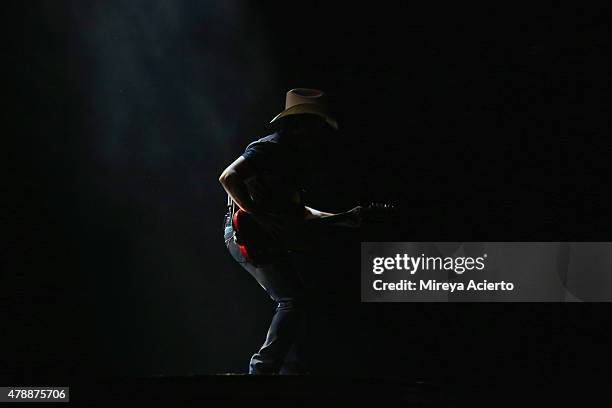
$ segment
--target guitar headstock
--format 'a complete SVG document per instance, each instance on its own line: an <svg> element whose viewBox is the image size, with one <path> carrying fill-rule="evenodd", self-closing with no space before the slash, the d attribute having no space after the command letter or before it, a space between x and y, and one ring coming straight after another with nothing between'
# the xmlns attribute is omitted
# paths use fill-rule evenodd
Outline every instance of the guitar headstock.
<svg viewBox="0 0 612 408"><path fill-rule="evenodd" d="M367 205L362 207L362 214L368 222L375 221L373 222L387 220L396 214L396 205L391 203L383 202L371 202Z"/></svg>
<svg viewBox="0 0 612 408"><path fill-rule="evenodd" d="M378 202L370 202L367 206L363 207L369 210L378 211L391 211L395 210L395 205L390 203Z"/></svg>

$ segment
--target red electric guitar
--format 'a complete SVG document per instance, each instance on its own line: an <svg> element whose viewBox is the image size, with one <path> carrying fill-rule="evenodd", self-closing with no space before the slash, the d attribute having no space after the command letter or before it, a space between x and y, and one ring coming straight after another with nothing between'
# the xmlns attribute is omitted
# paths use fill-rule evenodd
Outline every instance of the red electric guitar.
<svg viewBox="0 0 612 408"><path fill-rule="evenodd" d="M247 261L257 266L269 263L279 256L290 250L296 251L305 249L313 239L313 234L321 234L324 227L354 228L359 226L365 219L369 222L385 217L394 210L394 206L386 203L372 203L364 207L359 206L345 212L326 217L306 220L288 220L286 229L280 236L273 236L250 214L241 209L228 196L228 208L232 221L232 226L235 233L234 238L242 254Z"/></svg>

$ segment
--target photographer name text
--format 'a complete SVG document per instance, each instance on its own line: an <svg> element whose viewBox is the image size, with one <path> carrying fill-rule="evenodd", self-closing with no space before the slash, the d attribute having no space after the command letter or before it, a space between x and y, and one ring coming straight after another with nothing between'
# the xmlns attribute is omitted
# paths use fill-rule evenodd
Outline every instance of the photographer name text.
<svg viewBox="0 0 612 408"><path fill-rule="evenodd" d="M403 271L414 276L417 272L438 271L444 271L453 272L457 275L461 275L468 271L485 271L487 254L479 257L434 257L422 255L414 257L407 254L397 254L393 257L375 257L372 261L372 274L380 275L389 270ZM375 279L372 283L373 289L377 291L445 291L449 292L472 291L512 291L516 288L514 282L499 281L493 282L485 280L470 279L466 282L460 282L438 281L434 279L402 279L392 282L386 282L382 279Z"/></svg>

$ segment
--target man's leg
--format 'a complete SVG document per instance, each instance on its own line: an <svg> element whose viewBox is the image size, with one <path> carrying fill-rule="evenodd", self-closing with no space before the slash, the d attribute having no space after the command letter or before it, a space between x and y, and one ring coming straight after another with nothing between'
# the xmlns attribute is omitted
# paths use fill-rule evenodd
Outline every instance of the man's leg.
<svg viewBox="0 0 612 408"><path fill-rule="evenodd" d="M278 373L290 349L296 340L302 316L302 310L303 286L299 276L288 258L282 258L273 264L258 268L253 271L249 271L277 304L276 310L271 323L264 343L258 352L252 356L249 367L249 372L253 374L264 373Z"/></svg>
<svg viewBox="0 0 612 408"><path fill-rule="evenodd" d="M286 375L309 374L309 369L307 363L309 360L305 352L304 344L306 339L307 333L305 329L305 321L309 319L303 314L309 309L302 307L302 312L300 322L300 326L295 337L295 341L290 348L280 369L279 373Z"/></svg>
<svg viewBox="0 0 612 408"><path fill-rule="evenodd" d="M253 374L264 373L278 373L287 354L295 341L299 327L302 313L303 283L299 274L288 256L283 257L271 264L259 268L247 262L242 255L237 245L233 240L233 231L231 225L231 218L226 216L224 227L225 244L233 258L251 274L277 304L276 310L271 323L264 343L258 352L252 356L249 367L249 372Z"/></svg>

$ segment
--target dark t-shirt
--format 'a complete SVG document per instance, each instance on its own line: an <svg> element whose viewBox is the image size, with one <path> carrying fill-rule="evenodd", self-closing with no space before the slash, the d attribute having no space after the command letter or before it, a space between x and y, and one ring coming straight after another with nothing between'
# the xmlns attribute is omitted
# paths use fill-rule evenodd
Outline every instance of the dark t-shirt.
<svg viewBox="0 0 612 408"><path fill-rule="evenodd" d="M301 200L301 195L303 184L303 169L304 165L302 155L294 146L286 141L285 136L278 133L274 133L249 144L242 155L255 171L255 177L246 180L247 187L255 204L266 211L282 213L301 214L303 210L303 204ZM300 202L296 204L294 197L297 193L300 198Z"/></svg>

